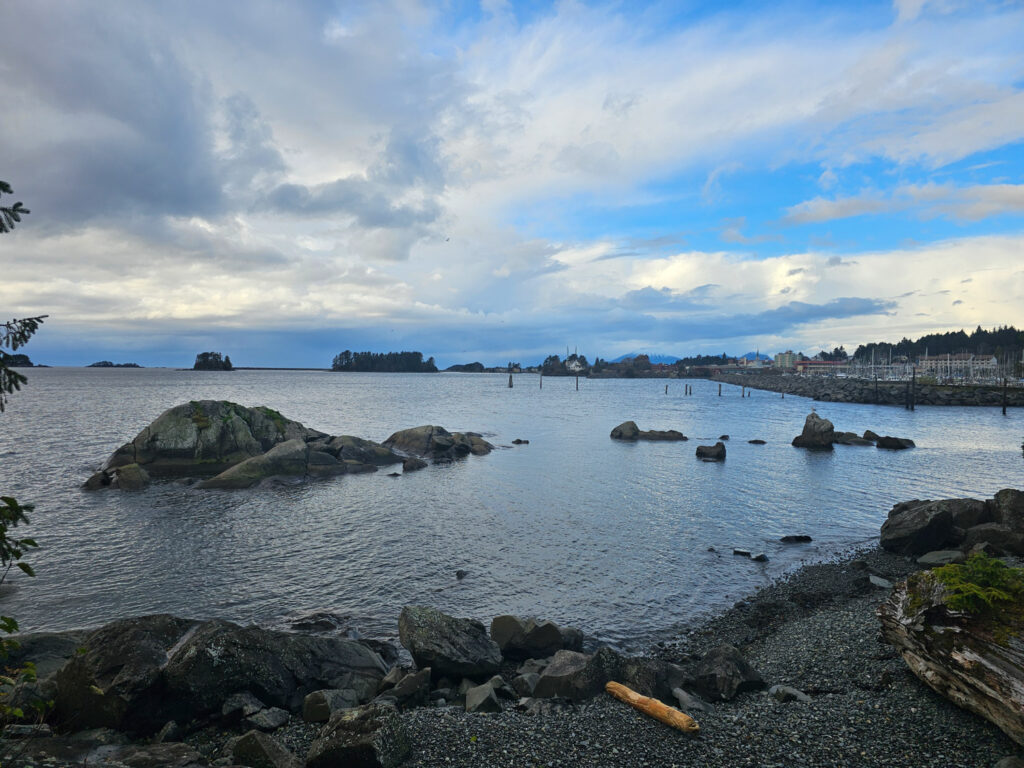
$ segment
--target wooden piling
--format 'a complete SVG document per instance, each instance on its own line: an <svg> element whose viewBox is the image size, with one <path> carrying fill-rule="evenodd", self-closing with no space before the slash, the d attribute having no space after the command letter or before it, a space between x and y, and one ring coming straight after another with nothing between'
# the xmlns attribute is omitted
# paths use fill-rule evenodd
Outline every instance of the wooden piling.
<svg viewBox="0 0 1024 768"><path fill-rule="evenodd" d="M513 376L510 372L509 377L508 384L508 388L513 388Z"/></svg>
<svg viewBox="0 0 1024 768"><path fill-rule="evenodd" d="M915 410L916 398L916 366L912 368L911 392L910 405L910 410L913 411Z"/></svg>
<svg viewBox="0 0 1024 768"><path fill-rule="evenodd" d="M718 385L718 396L721 396L721 390L722 386L720 382Z"/></svg>
<svg viewBox="0 0 1024 768"><path fill-rule="evenodd" d="M579 375L577 374L575 378L576 384L576 391L580 390L579 389Z"/></svg>
<svg viewBox="0 0 1024 768"><path fill-rule="evenodd" d="M1007 378L1004 377L1002 392L1002 415L1006 416L1007 408Z"/></svg>
<svg viewBox="0 0 1024 768"><path fill-rule="evenodd" d="M539 377L539 388L542 389L543 385L543 374L541 373Z"/></svg>

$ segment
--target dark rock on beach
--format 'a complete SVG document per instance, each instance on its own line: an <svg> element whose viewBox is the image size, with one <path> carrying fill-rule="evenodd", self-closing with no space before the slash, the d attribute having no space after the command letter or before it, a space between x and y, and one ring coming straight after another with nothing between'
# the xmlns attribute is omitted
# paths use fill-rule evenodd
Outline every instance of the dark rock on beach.
<svg viewBox="0 0 1024 768"><path fill-rule="evenodd" d="M490 628L491 639L496 643L505 658L517 660L532 658L545 658L564 648L579 650L581 636L577 639L578 630L564 629L550 621L538 620L532 617L524 619L516 616L504 615L493 619Z"/></svg>
<svg viewBox="0 0 1024 768"><path fill-rule="evenodd" d="M91 633L84 641L82 653L75 654L56 675L55 713L59 721L81 727L107 727L141 734L154 733L170 719L187 720L210 715L249 716L255 712L224 705L232 695L247 693L264 706L298 712L307 693L322 689L350 689L354 701L366 701L373 695L386 670L380 657L361 643L341 638L301 635L241 626L222 621L196 622L161 614L114 622Z"/></svg>
<svg viewBox="0 0 1024 768"><path fill-rule="evenodd" d="M485 679L498 672L502 660L500 648L488 635L487 631L480 622L472 619L451 617L433 608L425 606L405 606L399 617L399 636L402 644L410 653L418 666L432 668L435 679L445 676L461 678Z"/></svg>
<svg viewBox="0 0 1024 768"><path fill-rule="evenodd" d="M1024 555L1024 493L1014 489L1002 489L992 499L985 501L975 499L915 500L895 504L882 526L880 544L886 550L916 557L939 550L957 549L964 552L980 546L1001 554Z"/></svg>

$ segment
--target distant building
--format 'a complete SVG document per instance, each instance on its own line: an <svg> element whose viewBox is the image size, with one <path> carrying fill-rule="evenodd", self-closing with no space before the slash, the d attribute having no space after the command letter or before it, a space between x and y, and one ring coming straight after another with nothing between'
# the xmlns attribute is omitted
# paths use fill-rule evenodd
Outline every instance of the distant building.
<svg viewBox="0 0 1024 768"><path fill-rule="evenodd" d="M847 361L800 360L795 363L796 372L800 373L814 375L829 375L846 374L849 366Z"/></svg>
<svg viewBox="0 0 1024 768"><path fill-rule="evenodd" d="M923 356L918 358L917 367L920 372L929 374L941 378L957 379L962 378L992 377L997 375L997 358L992 355L976 355L969 353Z"/></svg>
<svg viewBox="0 0 1024 768"><path fill-rule="evenodd" d="M777 369L790 370L794 368L798 359L798 355L791 350L787 350L786 352L777 353L774 357L774 364Z"/></svg>

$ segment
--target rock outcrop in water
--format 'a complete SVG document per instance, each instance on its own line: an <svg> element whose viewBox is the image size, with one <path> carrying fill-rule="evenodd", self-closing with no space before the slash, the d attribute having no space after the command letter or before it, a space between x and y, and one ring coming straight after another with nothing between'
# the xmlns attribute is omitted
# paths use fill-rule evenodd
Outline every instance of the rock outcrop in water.
<svg viewBox="0 0 1024 768"><path fill-rule="evenodd" d="M644 431L640 430L634 421L627 421L612 429L610 435L611 439L626 441L648 440L653 441L687 441L687 437L677 430L654 430Z"/></svg>
<svg viewBox="0 0 1024 768"><path fill-rule="evenodd" d="M834 444L853 446L866 446L875 445L879 448L898 450L916 447L911 439L887 436L881 437L867 429L861 437L852 432L836 432L832 422L813 412L807 416L801 435L793 438L792 445L811 450L832 451Z"/></svg>
<svg viewBox="0 0 1024 768"><path fill-rule="evenodd" d="M806 418L801 435L794 438L792 442L792 446L816 450L832 451L835 438L834 426L832 422L823 418L813 411Z"/></svg>
<svg viewBox="0 0 1024 768"><path fill-rule="evenodd" d="M267 407L247 407L225 401L206 401L185 403L165 411L130 442L118 448L83 486L88 490L111 488L136 491L148 485L150 477L206 477L197 487L229 489L248 488L272 478L306 479L375 471L379 466L401 463L406 455L454 458L471 453L484 456L493 447L475 433L451 434L441 427L422 427L395 433L389 440L399 450L354 436L334 436L306 427Z"/></svg>
<svg viewBox="0 0 1024 768"><path fill-rule="evenodd" d="M384 446L403 455L445 461L470 454L477 455L487 455L494 447L475 432L451 433L441 426L425 425L396 432L384 441Z"/></svg>
<svg viewBox="0 0 1024 768"><path fill-rule="evenodd" d="M706 461L724 461L726 457L726 449L724 444L720 441L711 446L698 446L696 450L696 457Z"/></svg>

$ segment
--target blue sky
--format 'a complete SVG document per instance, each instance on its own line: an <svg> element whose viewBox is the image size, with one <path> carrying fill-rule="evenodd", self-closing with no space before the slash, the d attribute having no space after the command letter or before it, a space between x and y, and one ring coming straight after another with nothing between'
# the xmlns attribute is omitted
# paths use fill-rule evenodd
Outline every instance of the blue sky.
<svg viewBox="0 0 1024 768"><path fill-rule="evenodd" d="M1024 323L1024 9L1017 3L898 0L893 3L420 3L410 0L377 3L241 4L108 2L87 6L17 0L8 6L0 36L0 173L33 213L0 242L0 312L9 317L46 313L50 318L26 351L39 363L79 365L102 359L181 367L209 348L229 354L237 365L324 366L342 349L418 349L441 363L537 361L570 345L592 358L638 350L674 354L821 349L953 329Z"/></svg>

